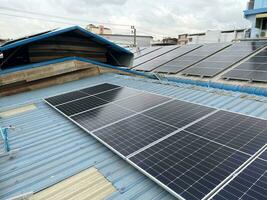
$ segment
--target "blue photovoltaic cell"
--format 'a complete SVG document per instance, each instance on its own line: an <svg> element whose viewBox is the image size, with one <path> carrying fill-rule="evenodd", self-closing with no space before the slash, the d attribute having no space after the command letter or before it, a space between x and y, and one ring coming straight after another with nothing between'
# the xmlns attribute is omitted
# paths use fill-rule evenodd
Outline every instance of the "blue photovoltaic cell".
<svg viewBox="0 0 267 200"><path fill-rule="evenodd" d="M266 120L264 120L243 115L241 115L225 111L220 111L207 118L187 128L186 130L200 136L228 146L246 153L252 155L253 155L263 146L267 143L267 124Z"/></svg>
<svg viewBox="0 0 267 200"><path fill-rule="evenodd" d="M71 118L85 128L90 131L92 131L98 128L105 126L109 124L125 118L129 116L134 114L134 112L124 109L122 107L112 104L108 104L97 108L72 117Z"/></svg>
<svg viewBox="0 0 267 200"><path fill-rule="evenodd" d="M75 92L71 92L67 93L52 97L46 99L46 101L53 105L54 106L70 101L81 98L88 96L88 95L82 92L78 91L73 91Z"/></svg>
<svg viewBox="0 0 267 200"><path fill-rule="evenodd" d="M182 74L188 75L192 75L206 77L212 77L218 74L224 70L244 59L246 58L254 52L267 45L267 41L255 41L251 42L237 42L235 43L231 46L202 61L182 71Z"/></svg>
<svg viewBox="0 0 267 200"><path fill-rule="evenodd" d="M124 156L127 156L134 152L167 135L175 131L176 129L172 127L160 122L139 114L121 121L110 126L108 126L95 132L93 134L109 145L114 149Z"/></svg>
<svg viewBox="0 0 267 200"><path fill-rule="evenodd" d="M248 60L246 62L242 63L233 69L223 75L222 77L228 79L242 80L253 81L267 82L267 50L266 50L259 52L259 53L252 57Z"/></svg>
<svg viewBox="0 0 267 200"><path fill-rule="evenodd" d="M122 87L120 88L119 88L105 92L95 95L96 97L106 101L108 101L110 102L125 98L136 95L141 93L142 92L133 89Z"/></svg>
<svg viewBox="0 0 267 200"><path fill-rule="evenodd" d="M215 110L215 109L199 105L186 102L177 100L172 101L147 111L143 113L143 114L169 124L178 128L182 128L183 126L187 125L196 120L210 113Z"/></svg>
<svg viewBox="0 0 267 200"><path fill-rule="evenodd" d="M131 157L130 160L132 162L169 189L178 195L189 200L197 200L201 199L211 191L249 158L249 156L219 144L197 136L185 131L181 131L151 147Z"/></svg>
<svg viewBox="0 0 267 200"><path fill-rule="evenodd" d="M147 71L151 71L156 68L161 66L161 65L165 64L170 61L187 53L194 50L195 49L200 47L202 45L187 45L183 46L167 53L159 56L149 61L138 65L135 69L136 70Z"/></svg>
<svg viewBox="0 0 267 200"><path fill-rule="evenodd" d="M106 83L102 84L91 87L80 90L82 92L86 93L90 95L92 95L106 91L111 90L117 88L121 87L120 86Z"/></svg>
<svg viewBox="0 0 267 200"><path fill-rule="evenodd" d="M267 198L267 162L260 159L256 159L255 161L248 166L238 175L229 183L217 194L212 198L215 200L266 200Z"/></svg>
<svg viewBox="0 0 267 200"><path fill-rule="evenodd" d="M137 112L141 112L142 111L150 108L165 102L171 100L171 98L166 97L148 93L141 93L141 94L127 98L122 100L118 100L118 101L114 103L116 104L126 108Z"/></svg>
<svg viewBox="0 0 267 200"><path fill-rule="evenodd" d="M167 46L157 49L157 50L145 55L134 59L133 66L134 67L135 67L141 64L149 61L160 56L172 51L175 49L179 48L179 46L173 45L171 46Z"/></svg>
<svg viewBox="0 0 267 200"><path fill-rule="evenodd" d="M109 84L102 84L81 91L77 91L45 99L52 105L66 115L90 134L97 138L115 152L129 161L136 167L155 179L175 195L192 200L202 199L260 149L267 141L267 125L266 120L251 117L225 111L218 111L212 108L177 100L132 89ZM259 199L266 191L259 187L266 181L266 168L262 167L266 162L267 154L266 152L237 177L241 184L237 186L233 183L220 192L215 198L220 199L229 199L230 195L240 196L240 193L232 193L241 187L242 194L241 199ZM248 178L252 168L253 176L258 177L257 181ZM247 181L242 182L244 176ZM75 100L76 93L79 98Z"/></svg>
<svg viewBox="0 0 267 200"><path fill-rule="evenodd" d="M56 108L65 114L65 115L70 116L87 110L92 109L94 108L105 104L109 102L100 99L93 96L90 96L85 98L76 100L68 103L66 103L62 105L57 106Z"/></svg>

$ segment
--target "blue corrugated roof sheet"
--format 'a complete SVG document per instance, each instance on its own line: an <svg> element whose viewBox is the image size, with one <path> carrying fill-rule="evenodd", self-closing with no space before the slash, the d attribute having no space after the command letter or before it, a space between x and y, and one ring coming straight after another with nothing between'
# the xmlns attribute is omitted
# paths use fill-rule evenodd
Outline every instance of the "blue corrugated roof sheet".
<svg viewBox="0 0 267 200"><path fill-rule="evenodd" d="M38 191L68 177L92 166L97 168L111 181L118 191L113 194L109 199L174 199L170 194L136 170L86 133L44 103L41 99L45 97L72 90L92 85L106 82L130 87L173 97L179 99L242 113L267 119L267 106L265 97L251 96L240 93L230 92L181 84L170 84L153 80L111 74L107 74L64 84L6 97L0 99L1 110L5 110L12 107L32 103L37 104L37 109L7 118L0 119L1 126L13 125L17 128L10 132L11 149L19 149L16 158L9 160L4 157L0 158L0 199L4 199L12 196L31 191Z"/></svg>

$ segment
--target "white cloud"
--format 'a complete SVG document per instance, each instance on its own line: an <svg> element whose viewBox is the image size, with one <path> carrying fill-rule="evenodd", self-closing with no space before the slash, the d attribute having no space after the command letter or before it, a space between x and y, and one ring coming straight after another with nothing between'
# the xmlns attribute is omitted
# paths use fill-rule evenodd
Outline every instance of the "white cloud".
<svg viewBox="0 0 267 200"><path fill-rule="evenodd" d="M176 36L180 33L205 31L209 29L229 29L242 28L248 26L248 22L243 19L243 11L246 5L245 0L182 0L115 0L23 0L1 0L0 10L0 37L8 38L12 38L34 33L45 30L72 24L76 24L84 26L86 22L74 21L65 21L67 24L37 20L11 16L6 16L1 13L5 13L11 15L15 15L42 18L54 21L63 21L61 19L42 16L38 16L6 10L1 8L2 7L16 8L17 9L71 18L86 19L89 23L93 22L123 24L129 25L128 27L122 26L106 25L111 27L114 32L130 33L130 25L136 25L138 34L149 34L159 36L159 35L168 36Z"/></svg>

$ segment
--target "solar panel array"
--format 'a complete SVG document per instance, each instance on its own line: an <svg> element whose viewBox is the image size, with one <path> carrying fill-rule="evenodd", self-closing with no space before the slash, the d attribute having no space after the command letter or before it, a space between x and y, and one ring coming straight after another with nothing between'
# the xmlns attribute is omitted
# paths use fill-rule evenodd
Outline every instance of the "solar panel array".
<svg viewBox="0 0 267 200"><path fill-rule="evenodd" d="M239 80L256 81L263 82L267 82L267 50L264 50L249 59L245 62L239 65L233 69L222 76L223 78Z"/></svg>
<svg viewBox="0 0 267 200"><path fill-rule="evenodd" d="M185 55L171 61L154 70L155 72L168 73L177 73L195 64L208 57L217 52L230 45L231 44L221 43L213 43L211 44L206 44L199 48Z"/></svg>
<svg viewBox="0 0 267 200"><path fill-rule="evenodd" d="M261 48L262 48L267 45L267 42L261 41L256 41L254 42L242 42L236 43L214 55L182 71L182 74L187 75L191 75L205 77L213 77L236 63L250 55Z"/></svg>
<svg viewBox="0 0 267 200"><path fill-rule="evenodd" d="M134 54L134 58L136 59L146 55L153 52L158 50L162 48L163 47L150 47L146 48L140 51L136 51Z"/></svg>
<svg viewBox="0 0 267 200"><path fill-rule="evenodd" d="M173 99L167 97L149 93L105 83L103 84L67 93L45 99L47 103L105 145L124 159L177 197L192 200L205 198L212 191L217 190L217 186L223 182L246 162L254 156L256 152L264 146L267 141L267 124L265 120L229 112ZM244 194L254 197L265 194L265 190L259 190L256 185L267 189L266 174L260 166L259 171L255 172L259 178L263 180L254 184L254 179L249 180L254 187L250 192L242 190ZM241 194L231 190L221 190L216 197L217 199L228 198L228 192L237 196ZM258 160L266 162L267 155L263 154ZM255 191L260 194L254 196ZM244 170L245 175L249 174Z"/></svg>
<svg viewBox="0 0 267 200"><path fill-rule="evenodd" d="M228 199L235 200L245 199L258 200L265 200L267 196L267 190L266 186L267 182L267 161L258 158L254 161L248 166L239 174L227 185L212 198L215 200L230 200Z"/></svg>
<svg viewBox="0 0 267 200"><path fill-rule="evenodd" d="M167 53L174 50L175 49L179 48L180 47L175 45L171 46L167 46L159 48L155 50L155 47L148 48L153 50L148 53L142 56L136 57L134 59L132 68L136 67L144 63L154 59L157 57Z"/></svg>
<svg viewBox="0 0 267 200"><path fill-rule="evenodd" d="M185 45L170 52L159 56L147 62L140 64L136 67L134 68L135 70L146 71L151 71L158 67L159 67L170 61L183 55L188 53L189 52L194 50L197 48L201 47L201 45Z"/></svg>

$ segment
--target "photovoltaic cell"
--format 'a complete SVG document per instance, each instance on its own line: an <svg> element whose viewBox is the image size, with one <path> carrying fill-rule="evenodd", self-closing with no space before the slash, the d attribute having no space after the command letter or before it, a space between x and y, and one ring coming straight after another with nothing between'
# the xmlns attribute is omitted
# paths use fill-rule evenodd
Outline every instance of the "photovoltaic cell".
<svg viewBox="0 0 267 200"><path fill-rule="evenodd" d="M207 195L261 148L267 141L267 125L266 120L259 119L224 111L217 111L211 108L182 101L172 100L170 98L112 85L102 84L78 93L89 95L78 99L73 99L76 91L57 98L47 98L57 104L62 99L71 101L54 107L66 115L80 126L128 161L154 180L163 185L173 194L190 200L201 199ZM252 168L249 172L244 171L238 175L238 186L231 182L215 196L216 200L231 197L231 195L240 195L241 193L235 193L237 189L242 191L241 199L260 198L266 191L261 188L262 180L266 181L266 168L254 167L255 163L267 162L267 153L265 152L245 170ZM259 182L248 176L252 172Z"/></svg>
<svg viewBox="0 0 267 200"><path fill-rule="evenodd" d="M134 152L167 135L175 131L176 129L172 127L160 122L147 117L140 114L134 116L94 132L95 135L109 145L114 149L124 156L127 156Z"/></svg>
<svg viewBox="0 0 267 200"><path fill-rule="evenodd" d="M83 127L90 131L92 131L96 129L117 121L127 117L134 114L134 112L124 109L122 107L112 104L108 104L97 108L72 117L71 118L75 121L77 122Z"/></svg>
<svg viewBox="0 0 267 200"><path fill-rule="evenodd" d="M242 42L236 43L231 46L200 62L182 71L182 74L188 75L192 75L206 77L212 77L218 74L243 59L244 59L260 48L262 48L267 45L267 42L260 42L256 41L254 42ZM213 73L210 73L212 69Z"/></svg>
<svg viewBox="0 0 267 200"><path fill-rule="evenodd" d="M225 111L219 111L211 116L206 118L195 124L187 128L186 130L195 134L233 148L251 155L254 155L267 141L267 125L266 120L262 120L257 118L254 118Z"/></svg>
<svg viewBox="0 0 267 200"><path fill-rule="evenodd" d="M139 94L140 94L140 91L135 90L133 89L127 88L121 87L123 88L120 88L105 92L95 95L97 97L103 100L111 102L114 101L125 98Z"/></svg>
<svg viewBox="0 0 267 200"><path fill-rule="evenodd" d="M209 56L219 51L228 46L229 46L229 44L225 44L218 43L214 44L206 44L199 48L185 55L174 60L163 65L155 70L156 72L171 73L177 73L192 65L197 63Z"/></svg>
<svg viewBox="0 0 267 200"><path fill-rule="evenodd" d="M167 53L157 57L147 62L141 64L136 67L135 70L146 71L151 71L156 68L161 66L172 60L185 54L195 49L200 47L202 45L186 45L184 46L183 46Z"/></svg>
<svg viewBox="0 0 267 200"><path fill-rule="evenodd" d="M170 98L153 94L147 93L141 93L141 94L121 100L115 102L116 104L131 110L138 112L140 112L167 101L171 100Z"/></svg>
<svg viewBox="0 0 267 200"><path fill-rule="evenodd" d="M134 57L134 59L136 59L151 53L158 50L162 48L163 47L151 47L147 48L141 51L137 52L135 52Z"/></svg>
<svg viewBox="0 0 267 200"><path fill-rule="evenodd" d="M100 99L93 96L89 96L89 97L81 99L74 101L61 105L57 106L56 108L65 114L65 115L70 116L87 110L92 109L94 108L105 104L109 102Z"/></svg>
<svg viewBox="0 0 267 200"><path fill-rule="evenodd" d="M267 194L267 162L259 159L257 159L253 162L247 167L229 183L216 195L212 198L215 200L241 200L239 199L246 200L244 199L251 200L266 200Z"/></svg>
<svg viewBox="0 0 267 200"><path fill-rule="evenodd" d="M105 83L103 84L97 85L92 87L86 88L81 90L81 92L88 93L86 94L92 95L103 92L109 90L116 89L114 88L118 88L121 86Z"/></svg>
<svg viewBox="0 0 267 200"><path fill-rule="evenodd" d="M249 158L249 156L219 144L210 141L184 131L181 131L134 156L129 160L165 186L174 193L186 199L195 200L201 199L211 191Z"/></svg>
<svg viewBox="0 0 267 200"><path fill-rule="evenodd" d="M71 92L56 96L48 98L45 100L54 106L70 101L81 98L88 96L87 94L77 91L73 91L75 92Z"/></svg>
<svg viewBox="0 0 267 200"><path fill-rule="evenodd" d="M216 110L214 109L203 106L185 102L183 101L174 100L172 101L167 103L147 111L143 113L143 114L169 124L178 128L180 128L191 123L192 122Z"/></svg>
<svg viewBox="0 0 267 200"><path fill-rule="evenodd" d="M159 49L143 56L139 57L134 59L133 66L132 68L136 67L141 64L149 61L157 57L167 53L174 50L175 49L179 48L179 46L173 45L171 46L166 46Z"/></svg>
<svg viewBox="0 0 267 200"><path fill-rule="evenodd" d="M245 62L239 65L222 76L222 77L227 79L242 80L252 81L267 82L267 51L265 50L257 54Z"/></svg>

